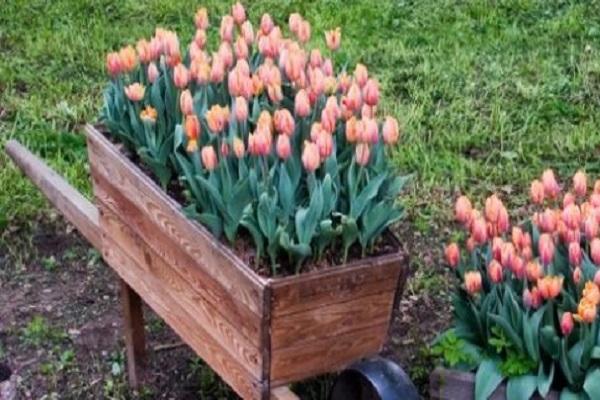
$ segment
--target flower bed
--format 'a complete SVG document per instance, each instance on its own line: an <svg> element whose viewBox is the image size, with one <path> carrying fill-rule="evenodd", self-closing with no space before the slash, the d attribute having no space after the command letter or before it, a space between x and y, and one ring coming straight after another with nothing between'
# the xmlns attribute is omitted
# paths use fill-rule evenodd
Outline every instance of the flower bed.
<svg viewBox="0 0 600 400"><path fill-rule="evenodd" d="M508 211L496 194L486 199L483 210L477 210L468 198L462 196L456 201L456 220L463 225L467 234L464 251L455 243L448 245L445 252L447 262L461 282L454 296L454 326L437 340L434 350L450 368L465 370L476 369L475 384L475 399L487 399L505 379L508 399L526 399L537 393L544 397L553 388L561 393L561 399L592 399L600 397L600 342L597 309L600 299L600 241L599 234L600 212L600 180L596 181L593 190L589 192L586 174L579 172L573 177L572 187L564 195L552 171L547 169L540 179L532 182L530 194L532 205L536 210L531 218L511 228Z"/></svg>

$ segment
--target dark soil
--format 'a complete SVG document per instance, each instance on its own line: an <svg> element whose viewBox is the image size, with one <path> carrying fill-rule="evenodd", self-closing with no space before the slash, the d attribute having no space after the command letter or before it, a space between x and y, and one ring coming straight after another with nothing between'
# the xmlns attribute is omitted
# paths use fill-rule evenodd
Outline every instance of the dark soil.
<svg viewBox="0 0 600 400"><path fill-rule="evenodd" d="M67 399L96 398L117 398L228 399L236 397L220 379L198 359L188 347L181 345L178 337L149 308L145 312L149 354L149 365L142 390L134 393L127 387L120 314L117 277L78 233L59 216L8 227L0 237L0 363L6 363L18 377L18 388L22 399L38 399L48 394ZM446 289L443 283L447 276L434 262L440 255L430 250L440 246L435 240L419 237L420 248L411 248L414 277L408 281L393 320L390 339L383 353L394 359L404 367L422 390L426 389L426 377L433 367L427 349L432 338L448 324L449 314ZM295 385L294 389L304 399L325 399L334 379L331 375ZM398 233L404 243L415 243L415 232L401 227Z"/></svg>

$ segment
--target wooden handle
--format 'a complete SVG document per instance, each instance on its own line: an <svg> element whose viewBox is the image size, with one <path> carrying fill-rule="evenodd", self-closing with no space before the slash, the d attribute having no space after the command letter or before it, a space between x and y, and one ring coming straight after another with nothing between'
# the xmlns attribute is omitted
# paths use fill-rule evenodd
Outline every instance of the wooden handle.
<svg viewBox="0 0 600 400"><path fill-rule="evenodd" d="M48 199L79 231L96 249L101 250L102 245L97 207L40 159L33 154L16 140L9 140L5 146L6 152L14 162L44 194Z"/></svg>

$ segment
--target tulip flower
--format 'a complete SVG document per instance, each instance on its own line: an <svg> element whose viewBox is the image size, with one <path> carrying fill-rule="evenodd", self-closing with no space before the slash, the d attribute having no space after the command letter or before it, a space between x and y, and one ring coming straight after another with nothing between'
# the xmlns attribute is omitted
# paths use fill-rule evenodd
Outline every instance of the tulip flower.
<svg viewBox="0 0 600 400"><path fill-rule="evenodd" d="M144 39L142 39L137 42L136 47L138 57L141 63L146 64L153 60L153 56L152 51L150 44L150 42Z"/></svg>
<svg viewBox="0 0 600 400"><path fill-rule="evenodd" d="M547 233L545 233L540 236L538 244L538 252L543 265L545 266L549 265L552 261L554 257L555 247L553 239L551 235Z"/></svg>
<svg viewBox="0 0 600 400"><path fill-rule="evenodd" d="M173 79L174 83L177 88L182 89L186 88L188 84L190 78L188 69L181 63L174 67L173 75Z"/></svg>
<svg viewBox="0 0 600 400"><path fill-rule="evenodd" d="M245 154L245 148L244 143L239 137L235 137L233 140L233 152L235 156L239 159L243 158Z"/></svg>
<svg viewBox="0 0 600 400"><path fill-rule="evenodd" d="M234 108L235 116L236 120L240 123L244 122L247 120L249 111L248 108L248 104L247 100L243 97L240 96L235 98Z"/></svg>
<svg viewBox="0 0 600 400"><path fill-rule="evenodd" d="M582 253L580 245L578 242L571 242L568 246L568 256L570 264L574 266L579 266L581 265L582 257Z"/></svg>
<svg viewBox="0 0 600 400"><path fill-rule="evenodd" d="M201 160L204 167L209 171L211 171L215 169L218 163L217 155L213 146L208 145L203 147L201 151Z"/></svg>
<svg viewBox="0 0 600 400"><path fill-rule="evenodd" d="M288 23L291 33L297 34L300 25L303 20L302 16L297 13L293 13L289 15Z"/></svg>
<svg viewBox="0 0 600 400"><path fill-rule="evenodd" d="M586 281L584 288L582 292L582 298L584 298L592 303L597 305L600 304L600 290L598 286L594 282L588 281L587 283Z"/></svg>
<svg viewBox="0 0 600 400"><path fill-rule="evenodd" d="M302 162L305 169L309 172L313 172L319 167L320 161L319 150L316 144L311 142L305 141L304 145L304 149L302 155Z"/></svg>
<svg viewBox="0 0 600 400"><path fill-rule="evenodd" d="M113 53L108 53L106 61L106 66L107 70L109 73L113 78L120 74L121 72L121 63L119 53L115 52L111 52Z"/></svg>
<svg viewBox="0 0 600 400"><path fill-rule="evenodd" d="M368 78L368 72L367 67L360 63L356 65L354 73L354 78L355 80L361 88L364 87L367 82Z"/></svg>
<svg viewBox="0 0 600 400"><path fill-rule="evenodd" d="M574 191L577 196L581 197L585 196L587 189L587 178L584 172L582 171L578 171L573 177L573 185Z"/></svg>
<svg viewBox="0 0 600 400"><path fill-rule="evenodd" d="M243 24L246 19L246 14L244 6L239 2L236 2L232 7L231 13L236 24L240 25Z"/></svg>
<svg viewBox="0 0 600 400"><path fill-rule="evenodd" d="M592 303L592 302L585 298L582 298L579 303L576 316L575 314L573 318L579 321L579 322L592 323L596 320L597 314L597 304Z"/></svg>
<svg viewBox="0 0 600 400"><path fill-rule="evenodd" d="M180 97L180 107L181 111L184 115L188 115L193 113L194 112L192 95L190 91L186 89L186 90L182 91Z"/></svg>
<svg viewBox="0 0 600 400"><path fill-rule="evenodd" d="M296 32L299 41L304 44L308 42L310 40L311 34L311 27L309 22L304 20L299 24L297 34Z"/></svg>
<svg viewBox="0 0 600 400"><path fill-rule="evenodd" d="M321 131L317 138L316 144L319 150L319 153L321 160L325 160L327 158L332 154L333 148L333 138L331 134L325 131Z"/></svg>
<svg viewBox="0 0 600 400"><path fill-rule="evenodd" d="M458 198L455 204L455 217L457 221L465 225L470 221L471 213L473 209L470 201L467 197L463 195Z"/></svg>
<svg viewBox="0 0 600 400"><path fill-rule="evenodd" d="M342 28L338 27L333 30L325 32L325 37L327 46L331 51L335 51L339 49L341 42L341 29Z"/></svg>
<svg viewBox="0 0 600 400"><path fill-rule="evenodd" d="M481 291L482 287L482 279L481 275L479 271L469 271L465 273L464 277L465 289L470 295L474 295Z"/></svg>
<svg viewBox="0 0 600 400"><path fill-rule="evenodd" d="M542 177L542 181L544 189L544 196L552 199L556 198L560 191L560 188L555 178L554 173L550 168L544 171Z"/></svg>
<svg viewBox="0 0 600 400"><path fill-rule="evenodd" d="M600 240L599 238L595 238L591 240L590 245L590 256L593 263L600 267Z"/></svg>
<svg viewBox="0 0 600 400"><path fill-rule="evenodd" d="M286 160L290 157L291 153L291 145L289 136L288 136L284 134L280 134L277 139L276 148L276 152L279 158Z"/></svg>
<svg viewBox="0 0 600 400"><path fill-rule="evenodd" d="M273 30L274 26L273 20L269 14L265 13L261 18L260 24L260 28L263 35L269 35L269 33Z"/></svg>
<svg viewBox="0 0 600 400"><path fill-rule="evenodd" d="M150 83L154 83L159 76L159 72L157 67L155 63L153 62L152 62L148 65L147 70L147 76Z"/></svg>
<svg viewBox="0 0 600 400"><path fill-rule="evenodd" d="M455 269L458 265L460 258L460 251L458 245L455 243L451 243L446 246L446 247L444 252L447 264L453 269Z"/></svg>
<svg viewBox="0 0 600 400"><path fill-rule="evenodd" d="M481 217L474 219L471 228L471 233L476 243L480 245L484 244L488 240L486 221Z"/></svg>
<svg viewBox="0 0 600 400"><path fill-rule="evenodd" d="M140 119L141 117L142 121L146 121L150 123L154 123L156 121L157 117L157 113L156 109L150 106L148 106L143 110L142 110L140 114Z"/></svg>
<svg viewBox="0 0 600 400"><path fill-rule="evenodd" d="M534 287L530 290L526 288L523 293L523 303L527 308L536 309L540 307L542 300L540 293L537 287Z"/></svg>
<svg viewBox="0 0 600 400"><path fill-rule="evenodd" d="M542 204L544 200L544 186L540 180L534 180L531 184L530 192L530 196L533 203L538 204Z"/></svg>
<svg viewBox="0 0 600 400"><path fill-rule="evenodd" d="M600 269L597 269L595 275L594 274L594 279L593 281L596 285L600 286Z"/></svg>
<svg viewBox="0 0 600 400"><path fill-rule="evenodd" d="M307 93L304 89L300 89L295 96L295 100L294 111L296 115L301 118L305 118L310 114L311 110L310 102Z"/></svg>
<svg viewBox="0 0 600 400"><path fill-rule="evenodd" d="M572 279L575 284L575 285L579 285L580 281L581 283L582 275L582 271L580 267L579 266L574 269L573 270L572 275Z"/></svg>
<svg viewBox="0 0 600 400"><path fill-rule="evenodd" d="M537 282L543 275L543 269L541 265L536 261L529 261L526 265L526 271L527 279L531 282Z"/></svg>
<svg viewBox="0 0 600 400"><path fill-rule="evenodd" d="M567 336L569 336L572 331L574 327L573 315L569 312L565 312L561 317L560 322L560 326L562 335L566 337Z"/></svg>
<svg viewBox="0 0 600 400"><path fill-rule="evenodd" d="M198 9L195 15L194 21L195 21L196 28L199 29L206 30L209 26L208 13L206 8L203 7Z"/></svg>
<svg viewBox="0 0 600 400"><path fill-rule="evenodd" d="M379 87L377 82L373 79L368 79L366 83L362 89L362 93L364 101L367 105L372 106L376 106L379 101Z"/></svg>
<svg viewBox="0 0 600 400"><path fill-rule="evenodd" d="M491 282L498 284L498 283L502 282L503 278L503 269L499 262L496 260L492 260L488 266L488 276Z"/></svg>
<svg viewBox="0 0 600 400"><path fill-rule="evenodd" d="M384 143L388 145L392 145L397 143L399 136L399 127L398 123L396 119L388 115L385 119L382 129L382 135Z"/></svg>
<svg viewBox="0 0 600 400"><path fill-rule="evenodd" d="M125 93L128 99L134 102L138 102L142 100L144 97L145 91L145 87L141 84L136 82L124 88Z"/></svg>
<svg viewBox="0 0 600 400"><path fill-rule="evenodd" d="M362 125L356 118L357 117L352 117L346 122L345 131L345 136L348 143L355 143L358 139L358 126L359 122Z"/></svg>
<svg viewBox="0 0 600 400"><path fill-rule="evenodd" d="M358 143L355 150L355 157L357 164L364 167L365 166L369 163L370 156L370 152L369 145L366 143Z"/></svg>
<svg viewBox="0 0 600 400"><path fill-rule="evenodd" d="M574 205L576 201L576 199L572 192L568 192L564 194L562 206L563 204L563 208L565 208L570 205Z"/></svg>
<svg viewBox="0 0 600 400"><path fill-rule="evenodd" d="M559 295L562 289L563 281L563 276L545 276L537 281L537 287L540 292L540 295L546 300L554 299Z"/></svg>
<svg viewBox="0 0 600 400"><path fill-rule="evenodd" d="M119 58L121 70L123 72L132 72L137 64L137 57L136 52L132 46L128 46L123 48L119 51Z"/></svg>
<svg viewBox="0 0 600 400"><path fill-rule="evenodd" d="M242 25L240 31L241 29L241 34L244 39L245 40L247 45L250 46L254 41L254 31L252 25L249 21L245 21Z"/></svg>
<svg viewBox="0 0 600 400"><path fill-rule="evenodd" d="M191 152L195 152L198 148L198 136L199 138L201 128L200 123L196 115L192 114L186 116L185 121L185 126L184 124L185 131L188 141L187 148L186 146L186 151Z"/></svg>
<svg viewBox="0 0 600 400"><path fill-rule="evenodd" d="M206 113L206 118L207 124L212 133L218 134L222 132L226 126L228 122L229 118L229 108L221 106L217 104L211 107Z"/></svg>

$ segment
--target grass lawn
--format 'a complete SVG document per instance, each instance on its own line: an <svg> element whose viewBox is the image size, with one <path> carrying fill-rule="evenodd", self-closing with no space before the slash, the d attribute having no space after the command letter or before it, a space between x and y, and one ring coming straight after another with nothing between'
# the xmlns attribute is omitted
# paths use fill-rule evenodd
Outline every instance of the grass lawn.
<svg viewBox="0 0 600 400"><path fill-rule="evenodd" d="M417 239L445 232L449 207L457 191L483 195L497 190L511 205L521 205L530 180L538 176L545 167L553 167L563 179L581 167L597 178L600 172L600 1L452 1L448 0L390 1L346 0L302 1L256 0L248 6L253 23L267 10L282 25L290 12L301 12L313 25L313 44L324 47L322 31L339 25L343 29L342 50L337 56L337 65L360 60L379 78L382 87L384 112L397 116L406 128L393 160L402 171L416 173L406 200ZM214 18L226 11L229 2L174 0L170 1L98 0L7 0L0 8L0 146L9 138L18 138L84 192L90 193L84 137L78 131L83 123L95 120L102 100L101 92L105 82L104 54L143 36L150 37L156 25L178 29L185 43L191 38L193 13L199 5L205 5ZM0 243L10 241L9 228L28 225L49 208L39 193L10 163L7 157L0 151L0 233ZM415 296L429 297L444 283L423 268L436 267L435 258L418 258L416 279L409 288ZM423 242L411 244L417 253L427 246Z"/></svg>

